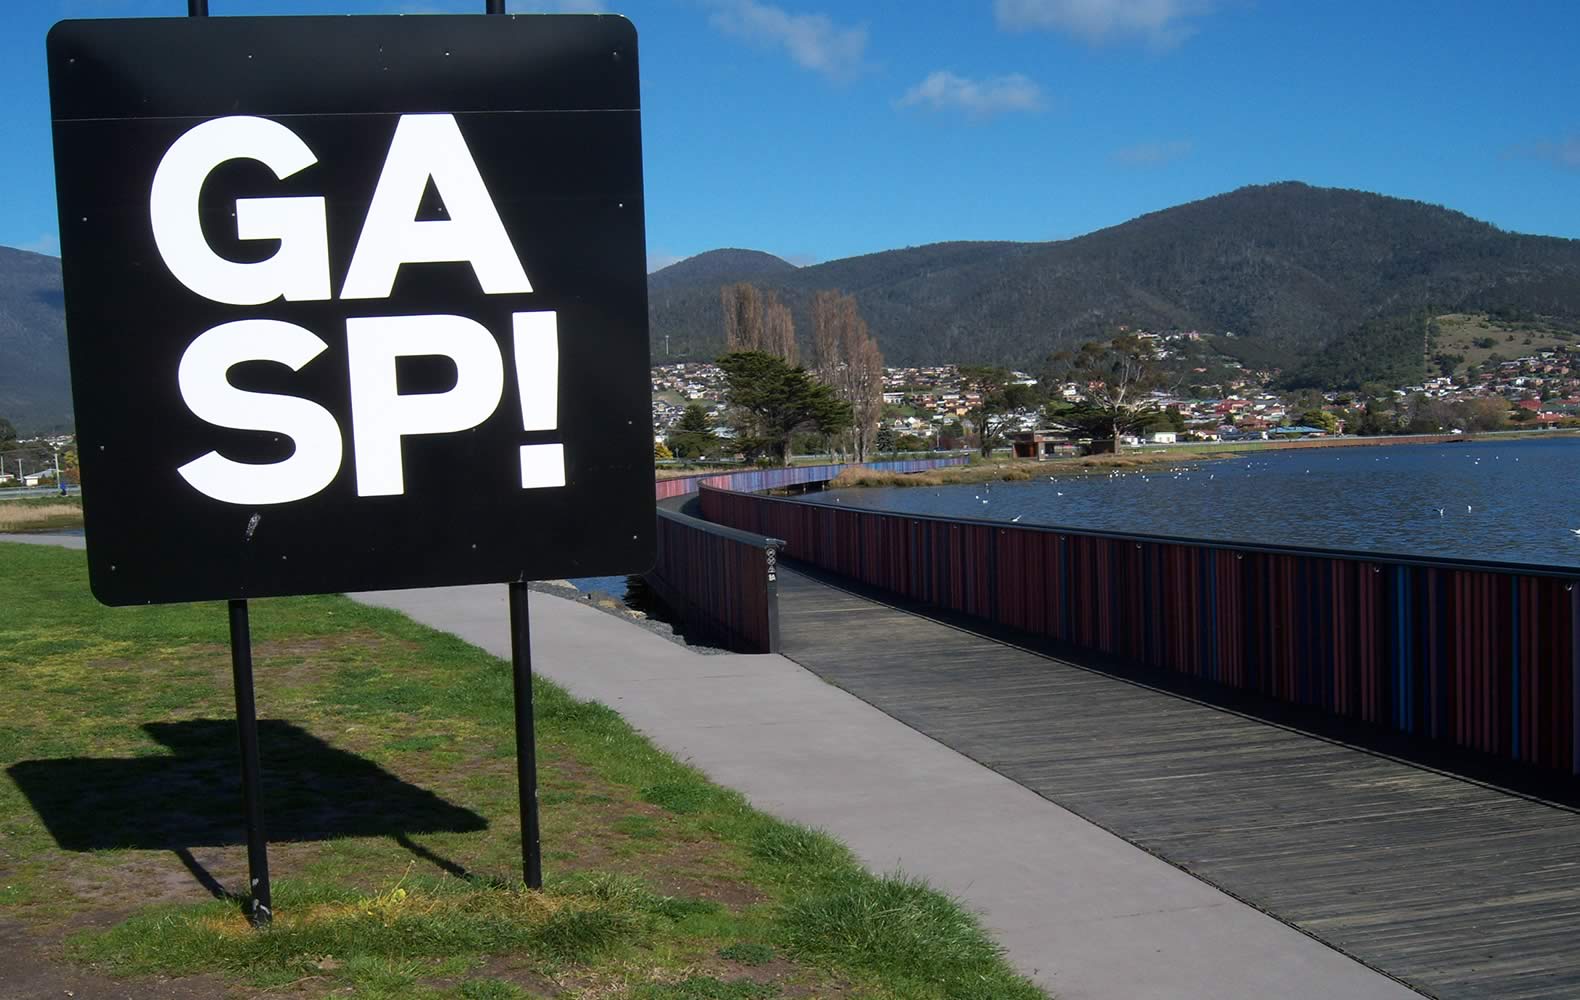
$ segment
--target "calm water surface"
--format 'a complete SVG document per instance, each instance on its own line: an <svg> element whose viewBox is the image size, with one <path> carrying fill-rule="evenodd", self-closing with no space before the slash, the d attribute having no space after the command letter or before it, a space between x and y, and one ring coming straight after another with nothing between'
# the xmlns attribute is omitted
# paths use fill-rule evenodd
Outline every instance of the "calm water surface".
<svg viewBox="0 0 1580 1000"><path fill-rule="evenodd" d="M1497 441L1273 451L1234 458L1156 466L1114 478L1106 475L952 487L833 490L807 498L841 506L1008 521L1018 516L1021 523L1266 544L1283 544L1401 554L1485 559L1580 567L1580 480L1580 438L1516 442Z"/></svg>

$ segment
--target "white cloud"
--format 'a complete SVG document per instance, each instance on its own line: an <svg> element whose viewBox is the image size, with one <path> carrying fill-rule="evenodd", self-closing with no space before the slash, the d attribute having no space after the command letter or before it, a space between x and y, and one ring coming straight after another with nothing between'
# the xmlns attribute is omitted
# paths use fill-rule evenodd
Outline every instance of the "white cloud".
<svg viewBox="0 0 1580 1000"><path fill-rule="evenodd" d="M44 233L32 242L16 245L15 249L52 256L59 256L59 244L58 235L54 233Z"/></svg>
<svg viewBox="0 0 1580 1000"><path fill-rule="evenodd" d="M833 80L848 80L862 69L868 37L865 26L839 26L824 14L792 14L779 7L752 0L715 0L712 22L719 30L767 47L782 48L798 66L823 74Z"/></svg>
<svg viewBox="0 0 1580 1000"><path fill-rule="evenodd" d="M1509 150L1508 155L1543 160L1553 163L1564 169L1580 171L1580 132L1555 140L1545 140Z"/></svg>
<svg viewBox="0 0 1580 1000"><path fill-rule="evenodd" d="M897 103L900 107L920 106L937 111L960 111L975 117L985 117L1007 112L1034 112L1042 109L1046 102L1040 86L1027 77L1018 73L978 80L968 79L945 69L933 73L907 91Z"/></svg>
<svg viewBox="0 0 1580 1000"><path fill-rule="evenodd" d="M1110 156L1113 161L1122 165L1140 167L1159 166L1188 156L1193 150L1193 143L1188 140L1171 140L1171 141L1143 143L1118 149Z"/></svg>
<svg viewBox="0 0 1580 1000"><path fill-rule="evenodd" d="M1072 35L1092 45L1138 37L1158 49L1178 45L1196 31L1191 19L1210 13L1215 0L995 0L995 14L1000 27L1016 30L1056 30Z"/></svg>

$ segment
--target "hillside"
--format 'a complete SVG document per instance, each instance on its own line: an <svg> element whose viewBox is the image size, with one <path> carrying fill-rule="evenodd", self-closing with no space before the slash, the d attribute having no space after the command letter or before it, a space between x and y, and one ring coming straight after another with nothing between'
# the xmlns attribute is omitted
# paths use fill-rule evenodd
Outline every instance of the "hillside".
<svg viewBox="0 0 1580 1000"><path fill-rule="evenodd" d="M654 361L714 358L723 347L719 287L743 279L775 291L792 306L804 350L811 345L811 297L824 288L854 293L890 364L988 362L1033 367L1051 351L1103 335L1119 324L1236 333L1212 342L1246 361L1283 368L1300 384L1328 385L1378 381L1426 369L1414 316L1455 314L1518 315L1571 328L1580 318L1580 241L1512 234L1442 207L1355 191L1285 183L1243 189L1143 216L1079 238L1052 243L952 242L887 251L800 268L768 253L745 249L716 250L690 258L648 276ZM27 431L69 424L71 412L58 259L0 247L0 413ZM1466 354L1451 343L1427 353Z"/></svg>
<svg viewBox="0 0 1580 1000"><path fill-rule="evenodd" d="M778 257L761 251L737 249L720 249L693 256L654 273L649 279L649 293L659 293L678 288L718 286L738 281L772 281L794 272L798 268Z"/></svg>
<svg viewBox="0 0 1580 1000"><path fill-rule="evenodd" d="M1369 321L1329 343L1282 379L1284 388L1358 389L1369 382L1391 387L1416 383L1426 376L1465 375L1471 368L1549 350L1569 351L1580 331L1580 314L1537 314L1529 309L1504 306L1487 312L1433 314L1429 309Z"/></svg>
<svg viewBox="0 0 1580 1000"><path fill-rule="evenodd" d="M65 338L60 261L56 258L0 246L0 417L7 417L23 432L48 430L70 425L72 412Z"/></svg>
<svg viewBox="0 0 1580 1000"><path fill-rule="evenodd" d="M1251 360L1287 368L1373 320L1392 320L1430 306L1446 310L1513 306L1545 313L1580 314L1580 241L1510 234L1446 208L1361 192L1285 183L1247 188L1150 214L1076 239L1051 243L946 243L884 252L766 275L716 268L705 283L670 274L690 261L653 274L652 329L658 359L667 333L674 356L709 357L722 345L718 284L746 279L780 292L796 312L798 331L809 340L808 302L817 289L834 288L855 293L891 364L957 361L1032 364L1052 350L1100 335L1118 323L1236 332L1233 349Z"/></svg>

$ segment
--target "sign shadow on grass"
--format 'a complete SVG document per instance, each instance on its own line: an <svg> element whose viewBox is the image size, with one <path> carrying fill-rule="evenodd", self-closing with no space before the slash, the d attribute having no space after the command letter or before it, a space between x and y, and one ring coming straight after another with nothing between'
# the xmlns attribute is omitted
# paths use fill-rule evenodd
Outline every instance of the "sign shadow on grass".
<svg viewBox="0 0 1580 1000"><path fill-rule="evenodd" d="M7 769L61 849L84 852L107 849L173 850L206 890L221 898L228 895L189 853L191 848L245 845L235 720L201 720L144 723L143 730L173 753L125 758L74 758L20 761ZM271 842L305 842L350 837L390 837L407 850L458 877L472 877L464 868L409 839L414 834L481 831L489 825L483 817L395 776L365 758L333 746L292 724L278 720L259 720L259 739L263 756L262 798L265 830Z"/></svg>

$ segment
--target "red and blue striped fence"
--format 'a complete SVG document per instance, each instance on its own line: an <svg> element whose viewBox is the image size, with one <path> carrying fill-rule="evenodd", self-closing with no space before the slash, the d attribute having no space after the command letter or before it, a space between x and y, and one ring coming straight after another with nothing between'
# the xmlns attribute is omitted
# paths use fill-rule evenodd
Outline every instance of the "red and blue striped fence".
<svg viewBox="0 0 1580 1000"><path fill-rule="evenodd" d="M776 652L779 647L776 576L777 540L713 525L682 514L660 509L657 513L657 558L654 568L643 577L678 620L683 634L690 640L742 652Z"/></svg>
<svg viewBox="0 0 1580 1000"><path fill-rule="evenodd" d="M1580 747L1573 730L1580 713L1580 598L1575 569L1251 546L862 511L721 489L708 482L701 491L702 514L711 521L784 539L786 556L923 604L964 614L1162 671L1195 677L1409 734L1546 768L1580 774Z"/></svg>
<svg viewBox="0 0 1580 1000"><path fill-rule="evenodd" d="M779 647L775 557L779 543L770 537L736 531L670 511L658 511L656 563L644 578L679 621L686 637L741 652L776 652ZM848 465L819 465L717 473L655 481L658 500L696 493L700 482L725 489L764 490L831 480ZM898 472L913 472L968 461L963 456L951 458L868 463L869 468Z"/></svg>

